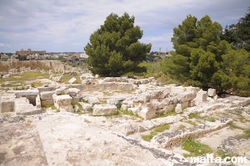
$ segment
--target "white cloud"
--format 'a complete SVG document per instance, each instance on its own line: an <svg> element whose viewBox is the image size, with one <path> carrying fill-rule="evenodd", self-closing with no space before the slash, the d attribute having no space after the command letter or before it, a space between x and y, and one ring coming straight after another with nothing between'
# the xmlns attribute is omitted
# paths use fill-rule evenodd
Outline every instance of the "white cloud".
<svg viewBox="0 0 250 166"><path fill-rule="evenodd" d="M12 47L8 44L0 43L0 48L3 47L11 48Z"/></svg>
<svg viewBox="0 0 250 166"><path fill-rule="evenodd" d="M249 0L240 0L236 1L218 0L203 1L197 0L176 0L172 1L160 0L155 1L149 0L90 0L74 0L70 1L66 0L22 0L16 1L14 0L0 1L0 43L10 43L13 47L1 47L0 52L4 48L13 52L22 48L33 48L50 51L82 51L82 49L87 43L91 34L104 23L106 17L112 12L121 15L125 12L131 15L135 16L135 24L140 26L144 33L142 40L143 42L152 43L155 50L161 47L172 45L171 40L171 32L173 28L178 26L185 19L188 14L194 15L199 19L205 15L209 15L213 21L216 21L225 26L226 24L237 23L238 19L243 16L247 12L247 8L250 4Z"/></svg>

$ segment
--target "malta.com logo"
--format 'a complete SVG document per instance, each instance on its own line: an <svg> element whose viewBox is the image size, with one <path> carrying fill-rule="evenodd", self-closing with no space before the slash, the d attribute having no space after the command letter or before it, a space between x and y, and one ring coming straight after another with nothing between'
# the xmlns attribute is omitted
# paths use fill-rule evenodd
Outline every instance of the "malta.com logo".
<svg viewBox="0 0 250 166"><path fill-rule="evenodd" d="M207 154L204 156L194 157L190 157L191 161L191 163L195 163L204 164L208 163L223 164L230 164L228 163L237 164L246 164L247 161L246 156L228 157L230 156L228 156L224 158L218 157L214 157L214 155L212 154Z"/></svg>

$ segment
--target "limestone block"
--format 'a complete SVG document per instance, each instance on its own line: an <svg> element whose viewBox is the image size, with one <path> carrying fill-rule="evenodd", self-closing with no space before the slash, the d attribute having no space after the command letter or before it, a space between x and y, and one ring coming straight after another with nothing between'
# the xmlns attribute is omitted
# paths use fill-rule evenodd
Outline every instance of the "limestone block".
<svg viewBox="0 0 250 166"><path fill-rule="evenodd" d="M6 95L1 95L0 98L0 113L9 112L14 112L15 104L14 99L15 101L15 96L13 95L8 95L4 96Z"/></svg>
<svg viewBox="0 0 250 166"><path fill-rule="evenodd" d="M77 95L78 93L79 95L80 90L76 88L70 88L66 90L66 93L70 95L72 97Z"/></svg>
<svg viewBox="0 0 250 166"><path fill-rule="evenodd" d="M41 109L41 108L34 106L31 104L30 104L29 100L25 97L19 97L21 98L17 98L13 101L15 101L15 111L17 115L30 115L37 114L42 112Z"/></svg>
<svg viewBox="0 0 250 166"><path fill-rule="evenodd" d="M137 127L136 126L129 123L123 123L125 124L121 124L119 127L122 132L127 136L132 134L138 131Z"/></svg>
<svg viewBox="0 0 250 166"><path fill-rule="evenodd" d="M91 74L89 73L85 73L81 75L80 78L82 80L89 79L93 79L95 77Z"/></svg>
<svg viewBox="0 0 250 166"><path fill-rule="evenodd" d="M2 76L3 79L8 78L9 78L10 74L6 74Z"/></svg>
<svg viewBox="0 0 250 166"><path fill-rule="evenodd" d="M105 82L116 82L117 81L115 77L106 77L102 80Z"/></svg>
<svg viewBox="0 0 250 166"><path fill-rule="evenodd" d="M182 102L181 105L182 105L182 109L184 109L190 106L191 106L190 101L185 101L187 102Z"/></svg>
<svg viewBox="0 0 250 166"><path fill-rule="evenodd" d="M64 93L64 91L68 88L66 87L61 87L57 89L56 88L55 93L56 95L60 95Z"/></svg>
<svg viewBox="0 0 250 166"><path fill-rule="evenodd" d="M170 111L174 110L175 106L174 104L169 104L171 105L168 105L164 107L165 113Z"/></svg>
<svg viewBox="0 0 250 166"><path fill-rule="evenodd" d="M115 105L105 104L97 104L93 106L93 115L111 115L117 113L117 111L118 111L116 106Z"/></svg>
<svg viewBox="0 0 250 166"><path fill-rule="evenodd" d="M71 84L77 83L75 82L77 81L75 77L72 78L67 82Z"/></svg>
<svg viewBox="0 0 250 166"><path fill-rule="evenodd" d="M128 108L128 112L129 111L133 112L133 114L137 114L138 113L140 109L137 107L133 107L135 108Z"/></svg>
<svg viewBox="0 0 250 166"><path fill-rule="evenodd" d="M137 98L138 101L142 103L147 102L149 102L151 97L150 93L142 93L144 94L140 94Z"/></svg>
<svg viewBox="0 0 250 166"><path fill-rule="evenodd" d="M153 110L158 110L160 103L156 101L154 101L147 103L146 106L148 109Z"/></svg>
<svg viewBox="0 0 250 166"><path fill-rule="evenodd" d="M82 106L83 110L88 112L92 111L92 104L81 102L78 103Z"/></svg>
<svg viewBox="0 0 250 166"><path fill-rule="evenodd" d="M54 94L54 91L44 91L46 92L41 92L40 95L40 97L42 101L45 100L49 100L53 101L52 95Z"/></svg>
<svg viewBox="0 0 250 166"><path fill-rule="evenodd" d="M81 101L82 97L78 95L76 96L71 96L72 98L72 103L76 103Z"/></svg>
<svg viewBox="0 0 250 166"><path fill-rule="evenodd" d="M41 100L39 95L37 95L36 100L36 106L37 108L41 108Z"/></svg>
<svg viewBox="0 0 250 166"><path fill-rule="evenodd" d="M118 106L116 107L121 107L121 102L125 100L126 99L122 97L120 98L110 98L107 100L107 104L112 104Z"/></svg>
<svg viewBox="0 0 250 166"><path fill-rule="evenodd" d="M208 93L209 98L210 97L212 97L216 96L216 89L209 88L207 93Z"/></svg>
<svg viewBox="0 0 250 166"><path fill-rule="evenodd" d="M197 106L204 102L208 101L207 100L208 94L207 96L207 91L199 90L197 93L195 100L194 98L195 102L196 107Z"/></svg>
<svg viewBox="0 0 250 166"><path fill-rule="evenodd" d="M61 76L53 76L53 74L50 78L51 80L57 82L61 82L62 78L62 74Z"/></svg>
<svg viewBox="0 0 250 166"><path fill-rule="evenodd" d="M42 100L41 102L41 106L44 107L51 105L55 104L54 103L53 99L51 100Z"/></svg>
<svg viewBox="0 0 250 166"><path fill-rule="evenodd" d="M56 108L62 111L73 112L73 108L71 104L72 100L72 99L73 98L68 95L59 95L53 94L52 97L53 97L54 105Z"/></svg>
<svg viewBox="0 0 250 166"><path fill-rule="evenodd" d="M178 113L182 113L182 104L178 103L175 108L175 112Z"/></svg>
<svg viewBox="0 0 250 166"><path fill-rule="evenodd" d="M24 90L16 92L15 96L16 94L16 97L23 97L26 96L24 97L31 96L37 96L39 94L39 90L37 89L27 89L29 90Z"/></svg>
<svg viewBox="0 0 250 166"><path fill-rule="evenodd" d="M83 100L93 105L96 104L100 103L99 102L98 98L94 96L88 95L81 98L83 99Z"/></svg>
<svg viewBox="0 0 250 166"><path fill-rule="evenodd" d="M190 92L185 92L177 96L178 97L178 101L180 102L184 102L189 101L195 98L196 96L194 93Z"/></svg>
<svg viewBox="0 0 250 166"><path fill-rule="evenodd" d="M126 104L122 104L121 106L121 110L126 110L130 107Z"/></svg>
<svg viewBox="0 0 250 166"><path fill-rule="evenodd" d="M137 112L139 113L137 114L145 120L148 120L154 118L156 115L155 110L146 108L145 106L141 111Z"/></svg>

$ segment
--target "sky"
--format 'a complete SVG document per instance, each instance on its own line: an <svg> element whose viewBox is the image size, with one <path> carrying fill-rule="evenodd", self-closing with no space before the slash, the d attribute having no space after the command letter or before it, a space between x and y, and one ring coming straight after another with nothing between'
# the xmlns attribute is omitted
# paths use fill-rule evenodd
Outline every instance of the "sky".
<svg viewBox="0 0 250 166"><path fill-rule="evenodd" d="M131 16L135 16L135 21L134 26L138 25L143 31L143 37L139 40L145 44L152 43L151 51L165 51L173 50L173 46L171 40L173 33L173 29L182 23L189 14L200 19L206 15L210 16L211 20L220 23L222 27L237 23L240 18L245 16L250 5L250 0L211 0L207 1L199 0L0 0L0 52L14 52L22 49L26 50L29 48L36 51L45 50L48 52L83 52L85 47L89 41L89 36L103 24L109 14L114 13L121 16L126 12Z"/></svg>

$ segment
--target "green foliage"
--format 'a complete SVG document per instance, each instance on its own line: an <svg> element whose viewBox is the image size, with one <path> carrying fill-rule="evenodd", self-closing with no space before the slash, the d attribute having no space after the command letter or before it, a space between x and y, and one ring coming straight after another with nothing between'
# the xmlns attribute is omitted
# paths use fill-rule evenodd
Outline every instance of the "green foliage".
<svg viewBox="0 0 250 166"><path fill-rule="evenodd" d="M162 132L169 129L170 128L169 124L163 124L158 126L153 130L156 132Z"/></svg>
<svg viewBox="0 0 250 166"><path fill-rule="evenodd" d="M133 71L138 65L142 61L146 59L146 53L150 51L151 47L151 44L144 44L137 41L142 38L143 32L139 26L134 26L134 22L135 18L133 16L131 17L126 13L120 17L116 14L112 13L106 19L103 25L90 36L90 43L87 44L84 49L89 56L87 63L88 63L89 67L93 74L98 74L102 76L120 76L127 72Z"/></svg>
<svg viewBox="0 0 250 166"><path fill-rule="evenodd" d="M179 125L178 129L176 130L182 130L186 129L186 126L182 125Z"/></svg>
<svg viewBox="0 0 250 166"><path fill-rule="evenodd" d="M200 118L200 116L198 112L193 112L195 113L191 113L188 115L190 119L196 118Z"/></svg>
<svg viewBox="0 0 250 166"><path fill-rule="evenodd" d="M237 24L232 24L228 26L226 26L221 36L221 38L229 42L229 43L233 43L233 44L236 49L240 49L243 48L248 51L250 51L250 14L250 7L248 7L248 13L246 13L244 17L240 18Z"/></svg>
<svg viewBox="0 0 250 166"><path fill-rule="evenodd" d="M197 123L190 120L189 120L186 122L194 126L198 126L198 124Z"/></svg>
<svg viewBox="0 0 250 166"><path fill-rule="evenodd" d="M193 80L193 83L200 85L204 87L208 87L211 82L211 78L216 71L218 70L219 66L218 57L220 57L220 53L222 52L218 46L220 42L220 36L222 29L221 25L216 22L212 22L209 16L205 16L200 20L193 16L189 15L182 23L178 28L174 28L174 34L171 40L172 40L175 49L175 53L173 53L171 58L165 59L163 62L163 66L165 66L165 70L163 70L164 73L173 76L173 78L183 80Z"/></svg>
<svg viewBox="0 0 250 166"><path fill-rule="evenodd" d="M175 111L176 110L171 110L173 111L169 111L164 114L156 114L158 115L154 118L160 118L170 116L174 115L173 116L177 114Z"/></svg>
<svg viewBox="0 0 250 166"><path fill-rule="evenodd" d="M183 144L183 149L189 151L191 154L191 156L200 156L207 153L212 153L213 151L209 146L193 140L188 139L184 141Z"/></svg>
<svg viewBox="0 0 250 166"><path fill-rule="evenodd" d="M218 23L211 20L209 16L205 16L199 20L195 17L190 15L176 28L173 29L174 33L171 40L173 43L175 51L171 53L172 57L163 59L161 63L161 71L172 78L184 82L188 83L188 85L197 86L203 88L207 88L211 87L216 89L218 93L229 93L244 96L250 96L250 54L244 49L234 49L234 45L227 42L235 40L235 35L228 31L223 34L222 30L222 26ZM245 25L248 23L245 21L250 19L250 13L241 19L240 25L244 27L244 32L249 32L249 27L246 31ZM248 40L246 36L244 36L244 47L247 47ZM224 34L227 33L229 37ZM234 29L233 26L230 28Z"/></svg>
<svg viewBox="0 0 250 166"><path fill-rule="evenodd" d="M156 126L153 131L150 132L150 134L144 135L142 135L142 139L149 142L150 140L160 132L162 132L169 129L170 128L169 124L161 124L163 125Z"/></svg>
<svg viewBox="0 0 250 166"><path fill-rule="evenodd" d="M250 86L250 76L249 72L250 66L250 55L246 50L242 49L238 50L232 50L228 51L228 53L222 55L221 70L218 70L212 77L212 85L220 92L232 92L238 95L245 96L249 96L250 94L249 90Z"/></svg>

